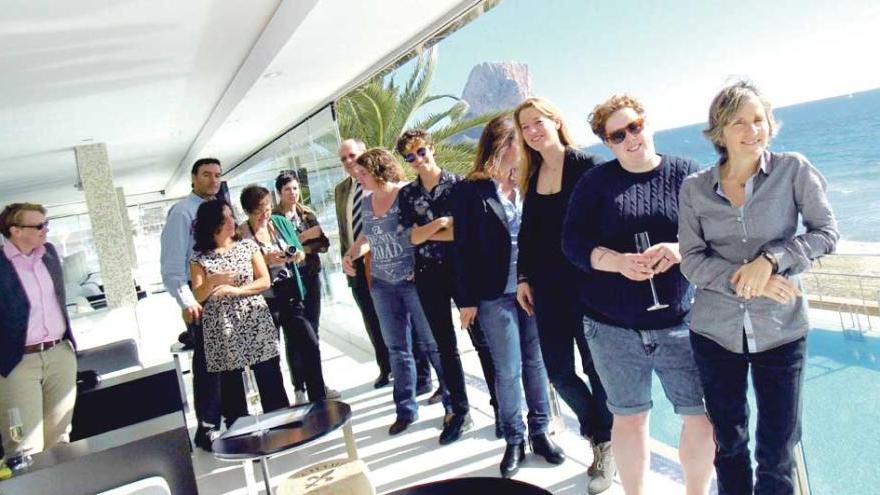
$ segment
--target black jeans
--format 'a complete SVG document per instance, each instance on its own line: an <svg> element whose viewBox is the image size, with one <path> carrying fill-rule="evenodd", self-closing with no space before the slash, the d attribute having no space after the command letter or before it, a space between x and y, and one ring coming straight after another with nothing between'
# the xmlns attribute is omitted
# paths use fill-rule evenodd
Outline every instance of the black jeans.
<svg viewBox="0 0 880 495"><path fill-rule="evenodd" d="M416 266L415 282L420 302L428 321L439 351L443 375L442 380L450 393L450 406L454 414L466 414L469 410L469 404L465 386L464 373L458 349L452 317L453 276L451 264L426 262L417 257Z"/></svg>
<svg viewBox="0 0 880 495"><path fill-rule="evenodd" d="M792 494L794 490L794 448L801 436L801 393L804 377L806 342L805 338L759 353L749 353L744 340L744 354L729 351L708 338L691 332L690 339L703 386L708 417L713 425L716 447L715 464L719 495L773 494L777 495ZM750 372L757 403L756 457L757 463L757 477L754 487L749 446L747 379Z"/></svg>
<svg viewBox="0 0 880 495"><path fill-rule="evenodd" d="M542 353L549 380L562 398L574 412L580 422L580 433L595 444L610 441L613 416L607 406L607 396L594 365L585 336L582 315L575 282L565 283L561 280L533 281L535 313ZM590 383L590 387L576 374L574 356L575 343L580 353L584 372Z"/></svg>
<svg viewBox="0 0 880 495"><path fill-rule="evenodd" d="M280 365L280 358L276 357L256 364L251 367L254 373L260 395L263 411L268 412L291 406L284 388ZM221 388L221 396L222 410L227 428L231 427L235 420L248 414L243 382L242 369L217 372Z"/></svg>
<svg viewBox="0 0 880 495"><path fill-rule="evenodd" d="M348 277L353 297L361 313L365 329L374 351L380 373L387 374L391 372L389 352L382 336L380 323L373 304L365 271L365 265L362 257L353 261L356 272L356 277Z"/></svg>
<svg viewBox="0 0 880 495"><path fill-rule="evenodd" d="M304 315L311 325L316 335L319 333L319 328L321 309L321 301L322 293L320 272L303 276L303 281L306 292L303 302L304 306Z"/></svg>
<svg viewBox="0 0 880 495"><path fill-rule="evenodd" d="M273 297L267 297L266 300L276 326L281 326L285 337L285 349L292 380L294 384L299 380L305 384L309 399L312 402L326 398L325 384L323 379L321 358L318 338L309 322L303 314L303 306L301 302Z"/></svg>
<svg viewBox="0 0 880 495"><path fill-rule="evenodd" d="M209 373L207 369L202 325L188 325L187 329L193 338L193 350L192 365L194 410L199 425L206 424L219 428L221 423L221 393L220 378L217 373Z"/></svg>

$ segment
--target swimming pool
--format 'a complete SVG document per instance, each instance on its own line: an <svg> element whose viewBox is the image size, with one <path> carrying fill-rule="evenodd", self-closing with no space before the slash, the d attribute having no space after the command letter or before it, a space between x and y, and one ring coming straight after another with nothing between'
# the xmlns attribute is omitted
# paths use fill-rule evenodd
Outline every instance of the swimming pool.
<svg viewBox="0 0 880 495"><path fill-rule="evenodd" d="M880 469L877 465L880 460L880 337L876 334L856 335L833 330L813 329L808 336L808 354L804 390L803 431L803 445L812 494L844 493L859 494L880 493ZM652 391L654 404L651 420L651 437L677 448L681 421L674 413L655 374ZM752 436L754 441L755 413L750 416ZM754 396L750 394L749 399L754 412Z"/></svg>

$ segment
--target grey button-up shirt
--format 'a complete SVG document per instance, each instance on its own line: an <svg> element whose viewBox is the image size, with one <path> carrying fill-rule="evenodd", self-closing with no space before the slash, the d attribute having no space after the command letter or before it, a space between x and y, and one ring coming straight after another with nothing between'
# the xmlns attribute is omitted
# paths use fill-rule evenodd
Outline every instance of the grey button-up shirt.
<svg viewBox="0 0 880 495"><path fill-rule="evenodd" d="M182 310L197 303L188 284L190 277L190 267L189 263L193 250L194 241L193 234L193 224L198 208L205 200L194 193L190 193L187 197L174 205L169 211L161 235L161 251L160 258L161 274L164 285L169 294L173 296Z"/></svg>
<svg viewBox="0 0 880 495"><path fill-rule="evenodd" d="M739 267L768 251L777 258L779 273L791 278L802 288L799 274L810 268L812 260L834 251L839 235L836 222L825 193L826 180L801 154L764 152L759 169L746 186L746 200L741 208L734 207L721 191L718 165L689 176L682 185L679 204L679 241L682 258L681 271L698 288L691 314L691 329L733 352L743 353L743 337L745 333L749 353L762 352L804 337L809 328L806 299L802 296L782 305L764 297L746 300L737 296L730 279ZM799 214L806 231L797 235Z"/></svg>

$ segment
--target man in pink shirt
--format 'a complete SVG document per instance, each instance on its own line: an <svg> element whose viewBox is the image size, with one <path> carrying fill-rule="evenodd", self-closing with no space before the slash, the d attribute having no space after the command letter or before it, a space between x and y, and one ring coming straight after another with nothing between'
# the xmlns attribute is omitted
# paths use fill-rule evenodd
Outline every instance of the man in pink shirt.
<svg viewBox="0 0 880 495"><path fill-rule="evenodd" d="M0 259L0 313L3 317L0 321L0 431L3 435L3 446L8 456L13 456L17 450L31 449L31 453L39 452L67 439L76 397L76 362L74 343L66 310L62 268L55 247L45 241L49 226L42 205L16 202L5 207L0 215L0 231L6 239ZM22 442L18 445L9 438L10 416L8 411L13 408L19 409L23 428Z"/></svg>

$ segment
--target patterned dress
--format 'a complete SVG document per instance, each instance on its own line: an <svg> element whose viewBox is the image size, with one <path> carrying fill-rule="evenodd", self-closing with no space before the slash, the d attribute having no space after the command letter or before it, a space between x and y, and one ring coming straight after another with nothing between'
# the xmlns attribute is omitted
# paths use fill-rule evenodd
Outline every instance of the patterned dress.
<svg viewBox="0 0 880 495"><path fill-rule="evenodd" d="M264 298L260 294L251 296L211 297L204 303L202 321L207 368L209 372L230 371L257 364L279 355L279 343L277 331ZM214 252L194 253L191 259L202 266L207 274L227 271L234 273L234 286L240 286L253 282L253 270L252 259L255 252L259 253L259 246L252 240L247 239L236 243L224 253Z"/></svg>

